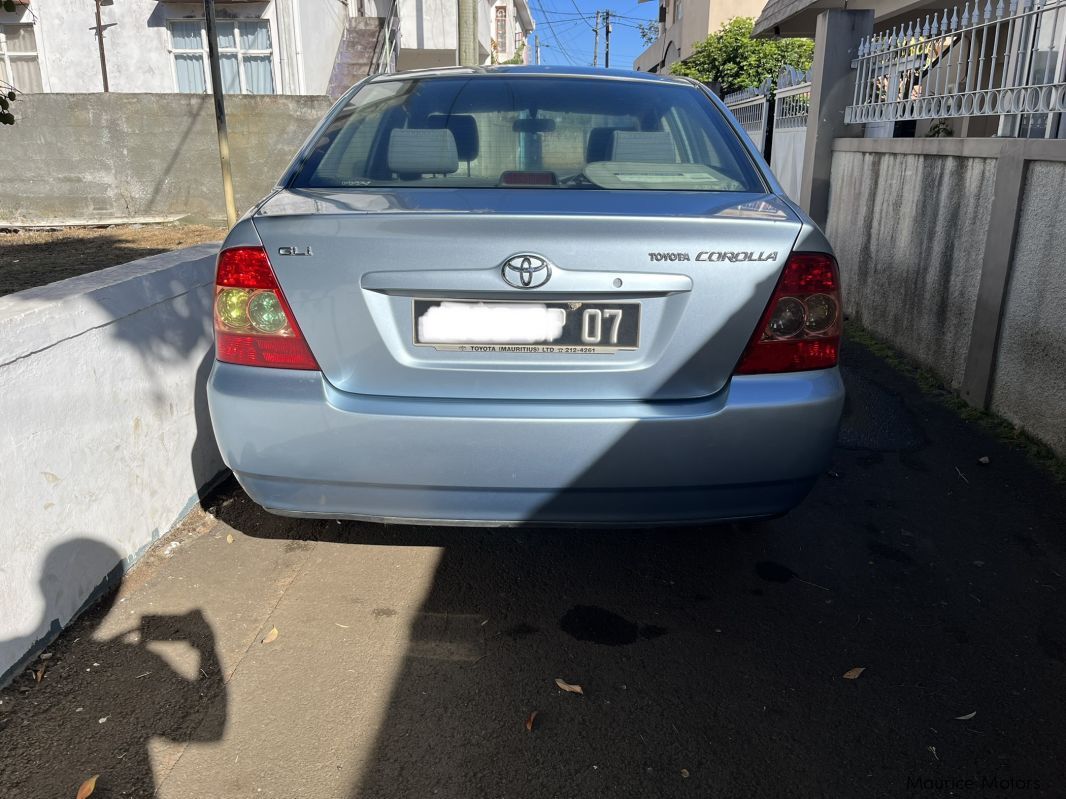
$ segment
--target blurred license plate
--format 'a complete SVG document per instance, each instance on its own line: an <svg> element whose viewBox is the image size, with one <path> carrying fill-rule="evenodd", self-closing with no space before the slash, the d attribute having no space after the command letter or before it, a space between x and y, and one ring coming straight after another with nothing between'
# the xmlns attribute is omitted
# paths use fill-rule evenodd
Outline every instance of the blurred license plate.
<svg viewBox="0 0 1066 799"><path fill-rule="evenodd" d="M639 344L640 302L484 302L441 300L414 300L414 343L419 345L457 351L587 354L636 349Z"/></svg>

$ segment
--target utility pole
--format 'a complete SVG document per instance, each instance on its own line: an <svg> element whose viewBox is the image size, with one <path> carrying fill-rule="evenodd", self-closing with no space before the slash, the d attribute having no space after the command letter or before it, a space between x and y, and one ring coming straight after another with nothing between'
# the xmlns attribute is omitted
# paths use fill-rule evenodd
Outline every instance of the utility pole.
<svg viewBox="0 0 1066 799"><path fill-rule="evenodd" d="M460 66L475 66L479 65L477 32L478 24L478 0L457 0L458 20L458 61Z"/></svg>
<svg viewBox="0 0 1066 799"><path fill-rule="evenodd" d="M534 39L535 49L535 64L540 66L541 62L541 47L539 39L539 35L535 35Z"/></svg>
<svg viewBox="0 0 1066 799"><path fill-rule="evenodd" d="M106 25L102 24L101 9L101 0L95 0L95 18L96 24L94 28L98 41L99 58L101 70L102 84L104 93L109 92L109 84L107 70L104 37L104 31L109 27L111 27L118 23L110 23Z"/></svg>
<svg viewBox="0 0 1066 799"><path fill-rule="evenodd" d="M594 50L592 62L592 66L595 68L598 64L599 37L600 31L600 18L601 12L596 10L595 15L595 26L594 31L595 35L594 42Z"/></svg>
<svg viewBox="0 0 1066 799"><path fill-rule="evenodd" d="M228 224L231 228L235 224L237 218L230 162L228 134L216 30L215 0L204 0L211 76L223 187Z"/></svg>
<svg viewBox="0 0 1066 799"><path fill-rule="evenodd" d="M609 10L604 11L605 25L605 49L604 64L605 68L610 68L610 47L611 25L610 18L611 12Z"/></svg>

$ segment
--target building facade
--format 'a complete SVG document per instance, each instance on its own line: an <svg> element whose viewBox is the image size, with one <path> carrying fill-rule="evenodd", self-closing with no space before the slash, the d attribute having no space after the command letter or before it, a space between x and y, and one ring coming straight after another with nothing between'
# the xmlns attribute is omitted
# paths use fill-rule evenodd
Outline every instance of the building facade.
<svg viewBox="0 0 1066 799"><path fill-rule="evenodd" d="M220 60L224 92L248 94L335 94L365 74L377 71L453 65L457 62L457 0L396 0L395 10L389 0L222 0L216 3ZM211 91L203 4L149 0L102 0L100 11L104 56L99 45L95 6L92 0L19 0L15 12L0 11L0 80L24 92L102 92L107 84L108 91L139 93L203 93ZM478 40L482 64L528 58L527 39L534 25L526 0L479 0ZM380 58L383 45L392 48L392 58Z"/></svg>
<svg viewBox="0 0 1066 799"><path fill-rule="evenodd" d="M696 44L718 30L725 22L735 17L758 17L767 0L671 0L659 0L659 36L634 62L634 69L647 72L667 72L672 64L691 55Z"/></svg>

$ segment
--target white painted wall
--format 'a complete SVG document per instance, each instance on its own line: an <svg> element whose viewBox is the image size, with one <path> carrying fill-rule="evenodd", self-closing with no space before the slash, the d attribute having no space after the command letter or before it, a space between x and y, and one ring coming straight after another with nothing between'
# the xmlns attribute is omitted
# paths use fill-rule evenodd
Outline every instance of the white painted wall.
<svg viewBox="0 0 1066 799"><path fill-rule="evenodd" d="M264 0L260 2L218 3L218 18L261 18L270 21L275 85L278 94L325 94L348 12L342 0ZM166 21L177 19L204 19L203 3L176 3L153 0L118 0L102 7L102 19L107 28L104 39L111 92L168 93L177 91ZM84 0L34 0L28 9L23 7L13 13L0 11L0 22L33 22L38 42L44 91L53 92L100 92L102 87L93 2ZM303 71L302 90L298 78Z"/></svg>
<svg viewBox="0 0 1066 799"><path fill-rule="evenodd" d="M0 527L0 682L24 655L70 620L118 562L105 554L113 550L128 566L152 541L168 531L193 506L198 493L224 469L213 439L204 390L212 356L211 309L215 246L200 245L0 298L0 506L5 508Z"/></svg>
<svg viewBox="0 0 1066 799"><path fill-rule="evenodd" d="M454 65L457 45L457 16L458 0L397 0L400 23L400 49L401 69ZM478 7L478 39L483 63L489 63L491 49L491 41L494 36L494 0L480 0Z"/></svg>
<svg viewBox="0 0 1066 799"><path fill-rule="evenodd" d="M301 54L304 76L304 94L326 94L341 38L347 21L348 8L338 0L301 0L298 5L300 16L298 23L302 35Z"/></svg>
<svg viewBox="0 0 1066 799"><path fill-rule="evenodd" d="M529 8L525 0L495 0L488 9L489 20L491 24L491 36L498 41L498 58L501 62L511 59L516 53L515 39L517 34L524 42L533 30L533 24ZM496 36L497 29L496 25L497 9L503 8L506 21L506 31L502 38ZM530 63L531 44L527 41L523 51L523 63Z"/></svg>

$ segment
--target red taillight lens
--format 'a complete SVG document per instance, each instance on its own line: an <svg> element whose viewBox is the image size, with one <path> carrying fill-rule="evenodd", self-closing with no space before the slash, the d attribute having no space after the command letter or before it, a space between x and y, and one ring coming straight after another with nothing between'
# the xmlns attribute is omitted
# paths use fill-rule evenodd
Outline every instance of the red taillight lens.
<svg viewBox="0 0 1066 799"><path fill-rule="evenodd" d="M829 368L837 364L842 320L842 312L837 265L831 256L819 253L794 253L788 261L769 304L736 369L737 374L775 373Z"/></svg>
<svg viewBox="0 0 1066 799"><path fill-rule="evenodd" d="M221 252L218 259L214 308L214 321L216 337L216 358L221 361L241 365L310 370L319 368L278 285L265 250L261 247L234 247Z"/></svg>

